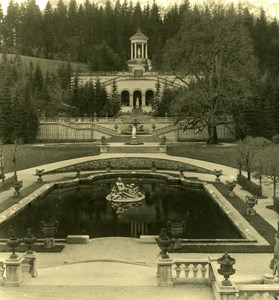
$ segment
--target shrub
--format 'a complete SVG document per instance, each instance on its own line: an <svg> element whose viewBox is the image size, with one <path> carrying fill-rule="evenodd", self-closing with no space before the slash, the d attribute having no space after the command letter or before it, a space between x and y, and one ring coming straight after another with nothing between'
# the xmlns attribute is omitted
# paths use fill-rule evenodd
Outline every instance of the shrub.
<svg viewBox="0 0 279 300"><path fill-rule="evenodd" d="M272 139L273 143L278 144L279 144L279 135L276 135L272 137Z"/></svg>
<svg viewBox="0 0 279 300"><path fill-rule="evenodd" d="M252 194L257 196L261 196L262 194L261 187L257 184L253 182L248 180L246 177L240 174L238 174L237 177L237 183L243 187L246 190Z"/></svg>

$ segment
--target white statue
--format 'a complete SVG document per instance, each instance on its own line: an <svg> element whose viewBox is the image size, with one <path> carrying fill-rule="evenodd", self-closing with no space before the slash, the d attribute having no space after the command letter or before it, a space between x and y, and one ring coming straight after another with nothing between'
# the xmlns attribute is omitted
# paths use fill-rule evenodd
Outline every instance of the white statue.
<svg viewBox="0 0 279 300"><path fill-rule="evenodd" d="M137 96L136 101L136 108L139 107L139 98Z"/></svg>
<svg viewBox="0 0 279 300"><path fill-rule="evenodd" d="M137 53L137 58L141 58L141 52L140 48L138 48Z"/></svg>
<svg viewBox="0 0 279 300"><path fill-rule="evenodd" d="M136 138L136 127L135 124L132 128L132 138Z"/></svg>

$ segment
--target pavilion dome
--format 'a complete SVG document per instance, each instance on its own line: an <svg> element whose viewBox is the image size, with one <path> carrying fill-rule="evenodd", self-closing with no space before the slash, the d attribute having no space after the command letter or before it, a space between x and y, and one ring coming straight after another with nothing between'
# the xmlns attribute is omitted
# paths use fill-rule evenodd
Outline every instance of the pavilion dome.
<svg viewBox="0 0 279 300"><path fill-rule="evenodd" d="M141 32L140 27L135 34L130 38L131 42L133 40L137 40L148 41L149 39L148 37Z"/></svg>

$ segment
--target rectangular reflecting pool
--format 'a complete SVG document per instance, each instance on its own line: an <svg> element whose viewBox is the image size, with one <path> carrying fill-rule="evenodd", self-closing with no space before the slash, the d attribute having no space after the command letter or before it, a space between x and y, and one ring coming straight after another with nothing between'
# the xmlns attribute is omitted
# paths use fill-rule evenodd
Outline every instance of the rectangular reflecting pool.
<svg viewBox="0 0 279 300"><path fill-rule="evenodd" d="M43 237L40 227L40 220L47 221L51 218L60 222L55 238L64 238L68 235L88 235L92 238L113 236L130 237L138 237L142 235L158 235L161 227L165 227L168 221L186 221L186 226L183 238L190 239L243 239L242 235L214 201L202 190L192 190L179 185L171 185L163 181L146 179L123 179L124 184L135 183L146 197L139 207L129 209L120 214L116 214L110 202L105 199L114 185L115 179L96 181L88 185L80 185L74 188L56 189L46 196L27 205L25 209L16 216L0 225L0 238L8 237L9 228L15 229L17 236L24 236L28 227L38 238Z"/></svg>

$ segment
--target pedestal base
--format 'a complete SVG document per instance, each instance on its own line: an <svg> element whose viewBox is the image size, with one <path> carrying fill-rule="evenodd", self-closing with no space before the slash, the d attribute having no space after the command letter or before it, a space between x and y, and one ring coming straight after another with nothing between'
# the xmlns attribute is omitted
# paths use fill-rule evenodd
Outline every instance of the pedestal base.
<svg viewBox="0 0 279 300"><path fill-rule="evenodd" d="M159 258L157 262L158 272L158 286L162 287L166 287L173 286L172 274L172 270L173 260L169 258L167 259L165 259Z"/></svg>
<svg viewBox="0 0 279 300"><path fill-rule="evenodd" d="M6 279L4 283L5 286L9 286L12 287L16 286L17 287L21 285L23 279L22 276L22 271L21 264L23 260L23 258L19 257L16 259L10 259L6 260Z"/></svg>
<svg viewBox="0 0 279 300"><path fill-rule="evenodd" d="M45 238L44 243L44 247L47 249L51 249L55 247L55 239L53 238Z"/></svg>

